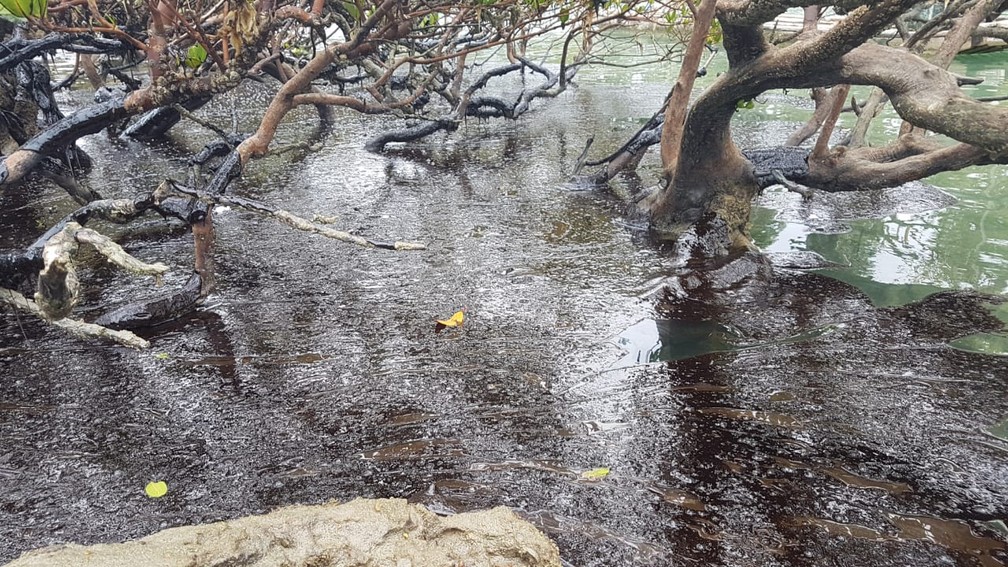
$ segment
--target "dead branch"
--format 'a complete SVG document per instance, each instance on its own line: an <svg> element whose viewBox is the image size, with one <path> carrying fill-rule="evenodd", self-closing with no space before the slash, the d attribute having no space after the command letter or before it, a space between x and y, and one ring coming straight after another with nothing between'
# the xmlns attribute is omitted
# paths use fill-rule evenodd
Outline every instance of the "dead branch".
<svg viewBox="0 0 1008 567"><path fill-rule="evenodd" d="M151 264L143 262L126 252L123 248L108 237L88 228L78 227L74 236L79 243L91 245L112 264L129 272L140 275L153 275L159 281L161 276L169 270L165 264L158 262Z"/></svg>
<svg viewBox="0 0 1008 567"><path fill-rule="evenodd" d="M54 320L67 317L80 298L80 284L73 261L81 243L90 244L111 263L134 273L160 276L169 270L167 266L161 263L149 264L141 261L125 252L120 246L104 236L90 229L86 229L74 222L68 222L63 229L51 237L45 245L42 252L43 269L39 272L35 300L45 318Z"/></svg>
<svg viewBox="0 0 1008 567"><path fill-rule="evenodd" d="M131 348L145 349L150 347L150 343L144 339L129 331L123 330L113 330L100 325L64 318L50 321L39 306L16 291L0 287L0 303L7 306L44 320L76 337L88 340L98 338L112 341Z"/></svg>
<svg viewBox="0 0 1008 567"><path fill-rule="evenodd" d="M43 269L39 272L35 302L39 307L42 316L48 320L62 319L68 315L79 300L80 294L80 285L72 259L78 249L78 243L74 234L79 227L76 223L72 223L48 240L42 253Z"/></svg>
<svg viewBox="0 0 1008 567"><path fill-rule="evenodd" d="M275 208L263 203L243 198L209 194L186 187L169 180L164 183L171 191L198 199L203 202L218 205L237 206L261 214L268 215L293 228L304 231L319 234L328 238L368 248L377 248L391 250L425 250L426 246L422 243L406 241L378 241L320 225L284 210Z"/></svg>

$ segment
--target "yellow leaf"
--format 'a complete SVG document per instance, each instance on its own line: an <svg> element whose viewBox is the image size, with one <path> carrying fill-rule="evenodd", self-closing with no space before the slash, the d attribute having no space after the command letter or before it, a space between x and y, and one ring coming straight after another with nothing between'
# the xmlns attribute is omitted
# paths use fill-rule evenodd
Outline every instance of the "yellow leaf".
<svg viewBox="0 0 1008 567"><path fill-rule="evenodd" d="M159 498L165 496L169 490L165 481L150 481L145 487L145 492L149 498Z"/></svg>
<svg viewBox="0 0 1008 567"><path fill-rule="evenodd" d="M580 476L582 480L595 481L601 480L610 474L610 469L607 467L601 467L593 469L582 472Z"/></svg>
<svg viewBox="0 0 1008 567"><path fill-rule="evenodd" d="M453 327L451 328L462 326L464 319L465 308L453 314L449 319L443 320L437 320L438 325L445 327Z"/></svg>

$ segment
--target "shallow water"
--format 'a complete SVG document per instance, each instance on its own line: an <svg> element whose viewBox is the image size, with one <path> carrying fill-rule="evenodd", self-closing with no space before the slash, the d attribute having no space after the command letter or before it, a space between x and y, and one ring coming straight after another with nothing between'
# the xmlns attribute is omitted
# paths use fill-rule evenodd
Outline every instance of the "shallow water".
<svg viewBox="0 0 1008 567"><path fill-rule="evenodd" d="M217 290L205 306L184 321L146 333L154 345L148 353L70 340L32 321L4 314L0 328L0 561L42 544L122 540L171 526L261 512L280 505L369 496L402 496L445 513L505 504L548 532L571 565L1005 565L1008 510L1007 359L948 348L956 330L992 331L990 322L955 300L942 300L901 309L885 309L938 290L968 287L1001 294L1006 271L995 242L1004 219L998 190L980 191L953 178L940 185L960 201L936 212L926 203L888 210L893 195L873 193L857 202L884 219L809 218L831 208L796 210L797 196L769 191L753 232L767 250L813 250L852 267L829 274L859 284L863 292L823 276L786 273L768 285L726 284L716 288L717 301L662 311L662 286L673 272L674 260L624 223L615 204L603 196L569 190L565 182L588 134L594 133L599 154L631 135L664 96L664 74L640 74L628 90L605 69L583 75L581 85L517 124L471 123L454 135L378 156L361 148L375 124L350 113L320 151L257 162L234 191L303 214L336 215L339 227L377 238L419 239L430 247L421 253L364 250L297 232L238 209L217 212ZM85 147L103 163L92 177L106 194L143 194L166 174L182 176L181 155L210 137L196 130L176 134L175 147L144 149L91 137ZM25 198L11 193L0 199L5 247L22 246L69 207L57 193L41 187L42 205L10 210ZM174 268L164 285L181 285L190 270L191 238L183 230L159 230L154 220L125 245L144 259L165 261ZM95 316L101 304L158 292L148 281L96 267L81 274L91 290L81 314ZM752 115L740 119L741 140L786 135L786 125ZM288 142L315 123L309 111L294 116L282 134ZM464 328L434 333L434 322L466 306ZM170 493L157 501L144 496L144 484L165 479ZM983 217L984 234L958 233L972 215ZM1005 182L1003 167L976 171L991 185ZM235 95L243 105L264 102L255 89ZM609 466L607 478L588 482L580 473ZM123 156L138 151L144 158L127 161L127 183L121 180ZM203 112L227 118L230 100Z"/></svg>

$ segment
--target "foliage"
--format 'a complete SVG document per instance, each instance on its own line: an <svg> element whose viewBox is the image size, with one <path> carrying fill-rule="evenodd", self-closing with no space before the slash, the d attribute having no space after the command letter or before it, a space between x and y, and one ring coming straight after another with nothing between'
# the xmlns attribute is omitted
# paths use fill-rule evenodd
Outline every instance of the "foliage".
<svg viewBox="0 0 1008 567"><path fill-rule="evenodd" d="M186 53L186 57L184 62L186 66L192 69L197 69L207 60L208 53L204 47L197 43L190 46Z"/></svg>
<svg viewBox="0 0 1008 567"><path fill-rule="evenodd" d="M45 18L48 11L48 0L0 0L0 5L8 12L12 15L21 18Z"/></svg>

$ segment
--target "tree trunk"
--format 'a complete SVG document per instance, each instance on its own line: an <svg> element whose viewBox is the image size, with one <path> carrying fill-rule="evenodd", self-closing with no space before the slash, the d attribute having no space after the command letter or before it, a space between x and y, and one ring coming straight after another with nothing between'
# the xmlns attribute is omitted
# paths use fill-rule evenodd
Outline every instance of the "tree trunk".
<svg viewBox="0 0 1008 567"><path fill-rule="evenodd" d="M970 165L1008 162L1008 110L971 99L958 88L963 80L905 50L888 47L869 41L912 4L912 0L881 0L870 7L862 6L851 10L845 19L826 32L801 36L796 42L779 48L766 45L759 24L773 18L778 7L775 3L722 2L717 6L730 68L697 99L686 116L674 174L668 186L647 202L654 230L661 236L674 238L690 226L717 227L726 250L747 245L750 202L760 189L752 168L731 139L730 124L739 102L750 100L768 90L783 88L808 88L850 84L878 86L890 100L898 114L916 127L948 136L961 144L944 148L910 135L885 148L863 148L858 151L826 147L828 132L843 102L845 88L839 89L824 131L805 175L810 185L830 192L892 186L936 173Z"/></svg>

